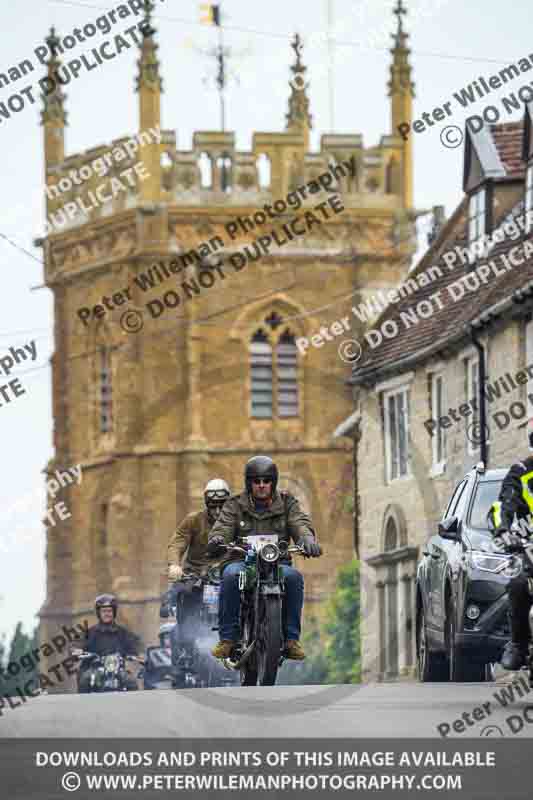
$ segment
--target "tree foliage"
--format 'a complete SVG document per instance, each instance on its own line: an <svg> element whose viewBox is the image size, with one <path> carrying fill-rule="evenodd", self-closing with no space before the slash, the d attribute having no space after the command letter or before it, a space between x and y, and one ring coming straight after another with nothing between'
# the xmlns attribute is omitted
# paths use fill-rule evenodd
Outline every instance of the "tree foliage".
<svg viewBox="0 0 533 800"><path fill-rule="evenodd" d="M35 659L31 654L32 650L38 648L38 628L36 627L31 635L27 635L22 628L22 623L18 622L9 649L6 649L4 642L0 642L0 666L4 670L0 675L0 693L5 696L12 696L17 694L17 686L23 693L23 687L31 680L33 686L38 686L38 671L35 667ZM7 671L9 664L16 665L11 667L11 675Z"/></svg>
<svg viewBox="0 0 533 800"><path fill-rule="evenodd" d="M302 637L302 643L306 653L306 660L299 665L292 662L284 664L278 682L292 685L303 684L340 684L359 683L361 678L360 649L360 597L359 562L355 559L342 567L338 573L335 591L326 604L324 618L320 621L313 617L306 621L306 629Z"/></svg>

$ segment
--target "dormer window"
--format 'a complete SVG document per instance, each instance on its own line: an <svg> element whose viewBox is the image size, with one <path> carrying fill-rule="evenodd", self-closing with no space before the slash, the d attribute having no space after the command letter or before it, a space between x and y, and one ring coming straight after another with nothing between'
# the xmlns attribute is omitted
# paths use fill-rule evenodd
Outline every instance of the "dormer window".
<svg viewBox="0 0 533 800"><path fill-rule="evenodd" d="M526 175L525 202L525 229L528 234L533 226L530 220L530 216L529 212L533 210L533 164L529 164L527 168Z"/></svg>
<svg viewBox="0 0 533 800"><path fill-rule="evenodd" d="M468 211L468 242L472 253L476 255L481 254L483 239L486 233L486 189L482 188L470 196Z"/></svg>

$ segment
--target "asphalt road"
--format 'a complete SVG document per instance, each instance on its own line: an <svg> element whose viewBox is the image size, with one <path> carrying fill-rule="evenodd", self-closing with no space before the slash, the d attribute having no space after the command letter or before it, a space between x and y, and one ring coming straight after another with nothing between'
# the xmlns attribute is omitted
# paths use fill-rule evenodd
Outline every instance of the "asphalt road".
<svg viewBox="0 0 533 800"><path fill-rule="evenodd" d="M446 723L451 726L447 737L520 736L531 737L533 733L533 694L523 677L522 697L517 693L510 699L510 683L452 684L383 683L360 686L294 686L145 691L102 695L52 695L37 697L15 709L4 709L0 721L0 737L171 737L175 738L216 737L355 737L442 738L437 727ZM463 714L467 715L454 732L453 721L461 719ZM479 708L476 721L472 710Z"/></svg>

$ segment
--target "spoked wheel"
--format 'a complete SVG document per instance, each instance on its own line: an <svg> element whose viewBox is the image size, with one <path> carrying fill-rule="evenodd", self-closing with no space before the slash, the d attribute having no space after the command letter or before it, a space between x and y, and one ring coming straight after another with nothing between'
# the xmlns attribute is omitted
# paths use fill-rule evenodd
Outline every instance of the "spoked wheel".
<svg viewBox="0 0 533 800"><path fill-rule="evenodd" d="M256 651L254 651L243 666L240 669L240 686L256 686L258 678ZM249 612L244 617L242 625L243 637L243 641L247 647L251 643L253 634L252 627L252 620Z"/></svg>
<svg viewBox="0 0 533 800"><path fill-rule="evenodd" d="M422 607L417 614L416 640L417 648L417 667L418 677L421 682L438 682L448 680L447 665L446 660L439 654L432 652L429 648L427 641L427 634L424 610Z"/></svg>
<svg viewBox="0 0 533 800"><path fill-rule="evenodd" d="M259 686L271 686L275 684L280 658L282 642L281 600L280 596L266 596L262 600L263 609L262 618L258 627L258 639L256 647Z"/></svg>

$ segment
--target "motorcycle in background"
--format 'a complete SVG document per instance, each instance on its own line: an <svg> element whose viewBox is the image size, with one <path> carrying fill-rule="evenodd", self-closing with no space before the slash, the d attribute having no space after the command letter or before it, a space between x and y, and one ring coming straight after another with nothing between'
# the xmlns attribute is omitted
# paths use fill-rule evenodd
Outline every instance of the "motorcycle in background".
<svg viewBox="0 0 533 800"><path fill-rule="evenodd" d="M214 632L218 630L218 619L220 584L220 572L218 567L211 567L203 577L183 575L181 582L187 587L187 591L177 594L177 604L169 608L176 621L175 633L173 637L175 677L175 688L205 688L237 685L237 681L218 662L214 662L209 653L216 640ZM194 603L190 603L188 597L191 593L196 596Z"/></svg>
<svg viewBox="0 0 533 800"><path fill-rule="evenodd" d="M133 661L144 665L144 660L134 655L124 656L119 653L104 655L72 649L72 654L76 655L81 664L86 664L90 674L88 693L96 693L120 691L130 691L126 681L130 675L126 668L126 661Z"/></svg>
<svg viewBox="0 0 533 800"><path fill-rule="evenodd" d="M172 662L171 643L171 634L174 627L173 623L165 623L160 625L159 634L160 646L149 646L146 651L144 660L145 664L142 674L143 680L143 688L146 690L161 689L168 689L172 688L174 674Z"/></svg>

